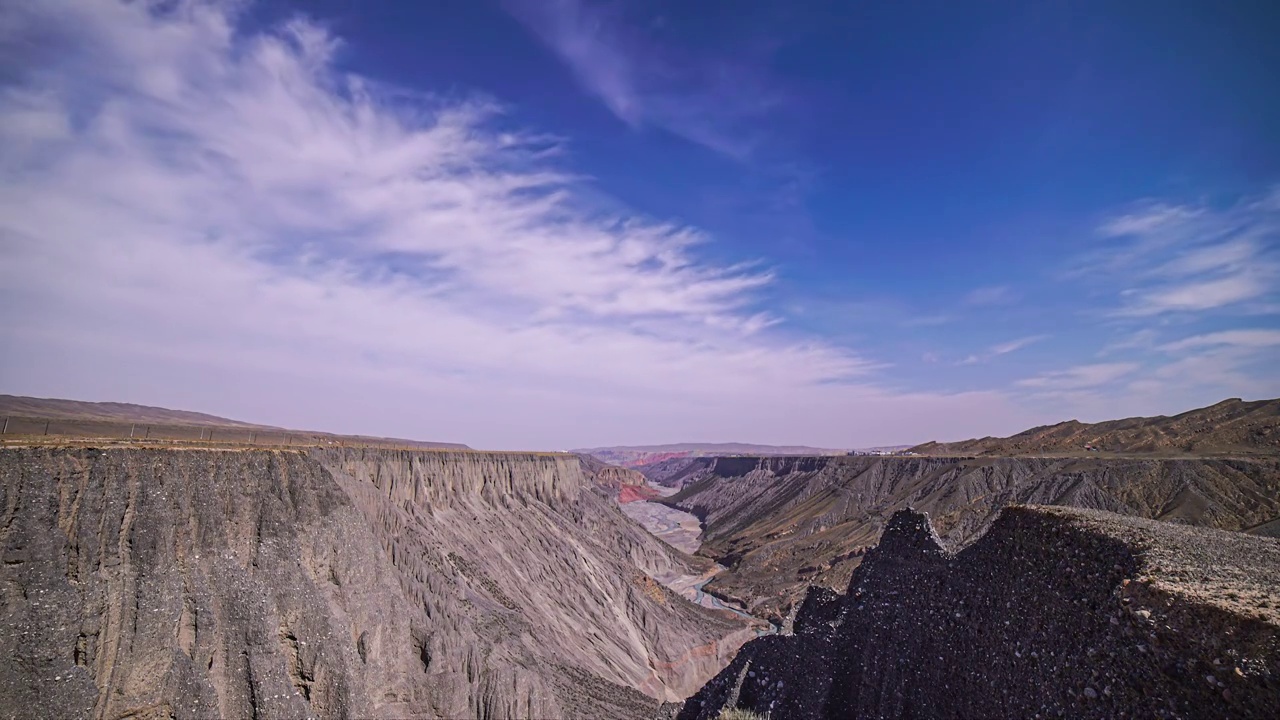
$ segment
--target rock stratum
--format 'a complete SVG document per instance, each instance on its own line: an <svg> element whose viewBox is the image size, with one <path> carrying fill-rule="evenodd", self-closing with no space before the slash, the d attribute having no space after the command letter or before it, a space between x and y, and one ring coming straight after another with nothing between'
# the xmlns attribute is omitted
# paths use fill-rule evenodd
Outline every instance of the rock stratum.
<svg viewBox="0 0 1280 720"><path fill-rule="evenodd" d="M33 446L0 448L0 655L0 717L187 718L229 717L646 718L662 700L683 699L721 668L754 632L743 619L689 604L651 578L696 573L678 553L625 518L571 455L335 448L285 449L173 449Z"/></svg>
<svg viewBox="0 0 1280 720"><path fill-rule="evenodd" d="M713 720L725 709L742 708L791 720L862 718L1186 718L1205 717L1272 718L1280 702L1280 616L1275 589L1280 586L1280 542L1272 539L1078 509L1021 506L1006 509L981 539L955 554L942 545L925 515L905 510L893 515L878 546L869 552L842 596L821 588L810 592L794 621L794 636L767 636L746 645L731 664L682 707L680 720Z"/></svg>
<svg viewBox="0 0 1280 720"><path fill-rule="evenodd" d="M639 446L616 446L574 450L576 454L592 456L604 462L630 468L637 468L672 459L742 455L843 455L847 450L819 448L806 446L782 446L741 443L677 443L675 444Z"/></svg>
<svg viewBox="0 0 1280 720"><path fill-rule="evenodd" d="M658 493L648 485L646 477L636 470L606 463L590 455L580 454L578 456L584 471L596 486L604 490L620 504L625 504L652 499L658 497Z"/></svg>
<svg viewBox="0 0 1280 720"><path fill-rule="evenodd" d="M1193 525L1266 534L1280 532L1280 458L1163 459L1076 457L1063 458L851 457L782 457L701 459L674 478L684 489L659 501L698 515L704 525L700 553L728 567L707 584L706 591L780 624L794 610L811 584L842 590L895 511L911 507L930 513L939 534L950 543L968 542L985 530L1003 507L1014 504L1074 506Z"/></svg>

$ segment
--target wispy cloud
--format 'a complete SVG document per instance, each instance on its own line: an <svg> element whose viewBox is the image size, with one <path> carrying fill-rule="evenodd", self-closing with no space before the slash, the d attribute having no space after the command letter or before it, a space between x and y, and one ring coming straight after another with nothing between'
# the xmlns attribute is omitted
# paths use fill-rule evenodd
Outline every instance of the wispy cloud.
<svg viewBox="0 0 1280 720"><path fill-rule="evenodd" d="M995 355L1001 355L1013 352L1050 337L1047 335L1041 334L1021 338L992 346L989 351Z"/></svg>
<svg viewBox="0 0 1280 720"><path fill-rule="evenodd" d="M1204 333L1157 345L1155 332L1141 331L1125 341L1109 346L1109 350L1130 350L1142 353L1144 362L1122 362L1081 365L1018 381L1015 386L1046 402L1054 402L1095 419L1128 415L1177 412L1232 396L1251 398L1273 397L1280 393L1280 376L1273 371L1280 363L1280 329L1254 328Z"/></svg>
<svg viewBox="0 0 1280 720"><path fill-rule="evenodd" d="M1020 380L1015 383L1018 387L1051 390L1075 390L1100 386L1112 382L1132 373L1140 367L1137 363L1100 363L1096 364L1080 365L1063 370L1047 372L1034 377Z"/></svg>
<svg viewBox="0 0 1280 720"><path fill-rule="evenodd" d="M711 264L699 249L712 240L695 228L599 209L574 175L551 164L556 148L543 135L514 128L493 101L423 98L338 69L341 43L317 25L300 19L269 32L250 32L235 22L241 3L50 0L5 6L0 54L13 58L19 47L44 47L39 61L21 65L0 94L0 301L13 311L0 329L0 374L9 390L183 405L267 421L471 441L491 446L550 446L705 437L872 444L956 433L953 424L980 415L986 431L1014 430L1024 417L997 393L901 394L870 384L871 362L847 349L779 328L755 296L773 277L755 264Z"/></svg>
<svg viewBox="0 0 1280 720"><path fill-rule="evenodd" d="M1269 393L1280 387L1280 377L1274 370L1280 366L1280 330L1273 328L1241 328L1194 335L1158 346L1158 350L1166 354L1169 359L1155 369L1149 382L1153 388L1215 386L1226 388L1232 395L1251 396L1258 392Z"/></svg>
<svg viewBox="0 0 1280 720"><path fill-rule="evenodd" d="M637 129L652 125L728 156L743 160L752 155L762 139L756 121L783 102L783 95L777 88L761 79L761 73L734 61L703 55L689 48L678 48L656 40L648 30L653 23L624 16L619 6L580 0L508 0L505 4L515 16L565 63L583 88L600 99L620 120Z"/></svg>
<svg viewBox="0 0 1280 720"><path fill-rule="evenodd" d="M1076 258L1066 278L1081 286L1074 291L1088 303L1082 308L1086 316L1105 317L1109 326L1117 330L1117 338L1096 352L1098 358L1120 355L1141 363L1102 363L1042 374L1014 384L1047 401L1051 395L1065 406L1095 418L1177 411L1230 396L1267 397L1280 393L1280 378L1273 369L1280 360L1275 329L1227 329L1245 319L1280 315L1280 187L1224 204L1144 201L1100 224L1091 249Z"/></svg>
<svg viewBox="0 0 1280 720"><path fill-rule="evenodd" d="M1140 350L1148 350L1155 346L1159 334L1156 330L1145 328L1130 333L1122 338L1107 344L1096 354L1101 357L1121 352Z"/></svg>
<svg viewBox="0 0 1280 720"><path fill-rule="evenodd" d="M1227 346L1243 348L1266 348L1280 346L1280 329L1238 329L1204 334L1161 345L1159 349L1169 352L1178 352L1191 349Z"/></svg>
<svg viewBox="0 0 1280 720"><path fill-rule="evenodd" d="M1047 334L1037 334L993 345L983 353L970 355L958 364L976 364L988 361L996 357L1012 353L1048 338Z"/></svg>
<svg viewBox="0 0 1280 720"><path fill-rule="evenodd" d="M1188 221L1199 217L1203 210L1157 202L1146 202L1127 213L1119 215L1104 222L1099 229L1100 233L1109 237L1120 237L1134 235L1146 235L1172 227L1181 227Z"/></svg>
<svg viewBox="0 0 1280 720"><path fill-rule="evenodd" d="M1147 204L1102 224L1098 230L1108 244L1081 259L1073 274L1122 284L1117 306L1110 310L1113 315L1123 317L1151 317L1172 314L1195 314L1233 310L1257 311L1280 294L1280 188L1260 198L1249 198L1225 209L1196 205Z"/></svg>

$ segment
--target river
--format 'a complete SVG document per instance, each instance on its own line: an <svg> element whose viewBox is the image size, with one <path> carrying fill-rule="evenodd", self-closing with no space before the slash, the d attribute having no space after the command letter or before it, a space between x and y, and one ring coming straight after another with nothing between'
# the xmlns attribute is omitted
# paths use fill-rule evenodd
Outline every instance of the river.
<svg viewBox="0 0 1280 720"><path fill-rule="evenodd" d="M637 501L620 504L622 511L660 539L691 556L699 549L702 529L700 520L693 514L655 502ZM726 568L716 563L712 569L701 575L673 575L653 578L678 594L695 603L709 608L731 612L758 623L762 620L724 602L705 592L704 587L714 576ZM678 489L648 483L662 497L673 495Z"/></svg>

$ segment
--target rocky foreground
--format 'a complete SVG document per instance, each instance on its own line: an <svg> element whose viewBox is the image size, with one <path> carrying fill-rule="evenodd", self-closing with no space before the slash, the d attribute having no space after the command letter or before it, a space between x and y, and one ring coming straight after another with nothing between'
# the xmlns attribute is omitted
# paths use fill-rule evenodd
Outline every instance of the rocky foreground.
<svg viewBox="0 0 1280 720"><path fill-rule="evenodd" d="M0 717L101 718L643 718L665 701L685 698L719 670L755 631L740 617L695 606L653 581L653 577L698 574L701 569L629 520L585 477L578 459L570 455L361 449L254 450L34 447L0 449L0 696Z"/></svg>
<svg viewBox="0 0 1280 720"><path fill-rule="evenodd" d="M731 664L678 710L681 720L711 720L727 709L742 708L791 720L851 718L1187 718L1210 717L1274 718L1280 697L1280 540L1076 509L1020 506L1006 509L982 538L954 555L940 543L925 515L906 510L893 515L878 546L868 553L842 596L821 588L811 591L795 618L793 636L765 636L746 645Z"/></svg>
<svg viewBox="0 0 1280 720"><path fill-rule="evenodd" d="M0 717L197 718L648 718L665 709L701 720L738 706L785 718L890 717L1194 717L1206 713L1263 718L1279 699L1280 540L1078 510L1006 506L1027 501L1078 505L1253 532L1267 531L1280 513L1280 461L1274 458L1174 460L1070 458L718 458L685 468L683 491L663 500L703 518L706 542L694 558L654 537L620 512L617 502L663 494L636 472L568 455L326 446L297 448L98 446L50 441L0 449L0 655ZM789 634L755 639L767 624L726 610L724 598L769 611ZM933 510L934 526L899 508ZM945 549L983 537L956 555ZM695 606L663 584L694 595ZM712 558L731 567L717 575Z"/></svg>

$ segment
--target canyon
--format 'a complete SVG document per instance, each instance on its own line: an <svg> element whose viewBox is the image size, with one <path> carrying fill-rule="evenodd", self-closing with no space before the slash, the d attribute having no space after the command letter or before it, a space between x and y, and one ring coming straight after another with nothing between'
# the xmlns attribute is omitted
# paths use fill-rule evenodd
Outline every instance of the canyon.
<svg viewBox="0 0 1280 720"><path fill-rule="evenodd" d="M514 717L645 717L662 701L680 700L720 669L755 631L742 617L690 604L652 579L656 576L699 575L706 571L626 518L587 478L578 459L571 455L333 448L282 450L71 446L2 448L0 653L12 659L0 674L0 717L22 716L39 706L51 717Z"/></svg>
<svg viewBox="0 0 1280 720"><path fill-rule="evenodd" d="M682 485L681 491L659 501L699 516L704 526L701 554L729 567L707 584L706 591L779 624L798 606L810 584L842 591L894 512L908 507L930 513L942 539L958 545L983 533L1003 507L1014 504L1062 505L1102 510L1139 517L1262 534L1274 531L1280 514L1280 457L1177 459L1070 457L891 457L841 456L696 459L667 481Z"/></svg>
<svg viewBox="0 0 1280 720"><path fill-rule="evenodd" d="M150 720L220 717L612 718L709 720L738 711L776 718L913 717L1192 717L1212 708L1237 717L1264 717L1280 696L1280 455L1270 447L1271 404L1227 402L1200 416L1119 421L1112 431L1027 431L1015 452L946 453L931 445L892 455L666 456L627 469L586 454L478 451L447 444L288 430L157 408L58 401L0 398L8 414L0 441L0 652L13 660L0 669L0 715ZM1246 439L1243 451L1190 455L1184 437ZM1142 453L1123 445L1157 427L1161 451ZM1080 440L1107 451L1060 452L1043 443Z"/></svg>

